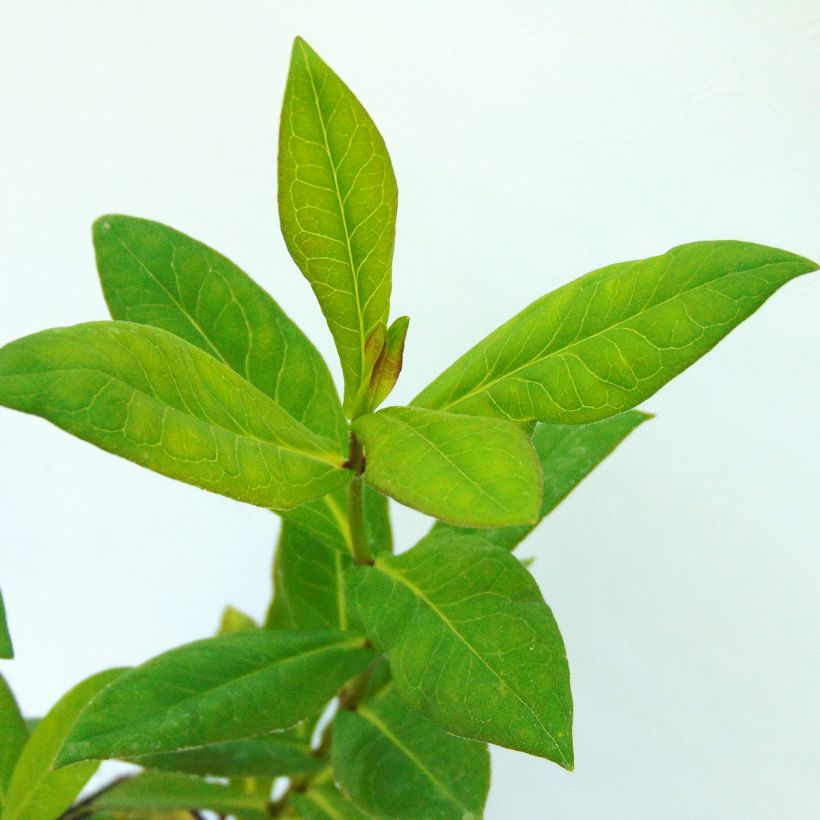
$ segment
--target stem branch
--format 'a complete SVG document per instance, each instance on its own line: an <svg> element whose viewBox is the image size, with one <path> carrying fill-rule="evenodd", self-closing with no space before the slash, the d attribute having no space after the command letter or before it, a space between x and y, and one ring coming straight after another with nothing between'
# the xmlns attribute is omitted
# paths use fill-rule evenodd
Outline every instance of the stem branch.
<svg viewBox="0 0 820 820"><path fill-rule="evenodd" d="M373 559L370 551L365 529L364 510L364 477L365 461L362 443L355 433L351 433L348 466L355 473L348 489L348 514L354 561L358 565L373 564Z"/></svg>

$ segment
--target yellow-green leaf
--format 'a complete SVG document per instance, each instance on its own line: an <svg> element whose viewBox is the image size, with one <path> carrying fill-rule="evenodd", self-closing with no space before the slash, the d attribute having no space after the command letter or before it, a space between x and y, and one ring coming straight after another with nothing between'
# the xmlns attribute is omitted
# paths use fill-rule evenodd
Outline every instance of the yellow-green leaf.
<svg viewBox="0 0 820 820"><path fill-rule="evenodd" d="M375 124L352 92L303 39L295 39L282 111L279 142L279 210L282 232L292 257L312 286L327 321L340 357L345 383L345 409L349 414L365 375L365 342L377 325L387 323L391 286L391 272L397 205L397 187L387 150Z"/></svg>
<svg viewBox="0 0 820 820"><path fill-rule="evenodd" d="M541 501L541 474L536 454L526 434L516 426L498 419L481 418L406 407L394 407L358 418L352 426L365 444L367 481L378 490L409 506L448 522L468 526L491 527L535 523Z"/></svg>
<svg viewBox="0 0 820 820"><path fill-rule="evenodd" d="M262 392L204 351L162 329L125 322L98 322L44 331L13 342L0 349L0 404L41 416L84 440L165 475L246 502L271 508L289 508L345 485L351 473L340 468L345 459L336 444L315 435Z"/></svg>
<svg viewBox="0 0 820 820"><path fill-rule="evenodd" d="M760 245L733 241L715 241L685 244L657 257L611 265L590 273L538 299L463 355L413 401L417 406L459 413L499 416L518 422L534 419L554 423L590 423L636 406L701 357L785 283L818 267L816 263L792 253Z"/></svg>

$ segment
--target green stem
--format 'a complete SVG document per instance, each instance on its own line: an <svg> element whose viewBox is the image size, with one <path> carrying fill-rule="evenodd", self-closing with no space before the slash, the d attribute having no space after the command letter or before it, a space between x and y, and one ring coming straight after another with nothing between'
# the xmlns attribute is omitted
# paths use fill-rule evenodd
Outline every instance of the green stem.
<svg viewBox="0 0 820 820"><path fill-rule="evenodd" d="M364 477L365 461L362 443L355 433L350 434L350 450L348 466L355 473L348 489L348 514L354 561L358 565L373 564L373 558L370 552L365 529L364 510Z"/></svg>

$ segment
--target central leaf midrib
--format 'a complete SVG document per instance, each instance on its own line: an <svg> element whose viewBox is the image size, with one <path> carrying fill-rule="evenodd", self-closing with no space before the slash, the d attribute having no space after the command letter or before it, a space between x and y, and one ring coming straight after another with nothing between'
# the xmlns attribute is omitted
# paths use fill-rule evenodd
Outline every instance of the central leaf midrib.
<svg viewBox="0 0 820 820"><path fill-rule="evenodd" d="M495 679L510 691L525 708L553 743L557 749L561 748L554 736L544 724L540 718L519 692L496 671L458 630L437 605L427 597L421 589L399 571L377 560L374 566L375 569L394 579L406 587L430 608L450 630L464 645L491 673Z"/></svg>
<svg viewBox="0 0 820 820"><path fill-rule="evenodd" d="M714 284L730 276L757 271L776 265L797 264L797 262L782 261L767 263L725 273L699 285L678 292L671 296L644 310L639 309L611 325L582 338L569 343L564 346L541 355L537 355L529 359L524 363L492 379L483 382L454 400L449 400L439 409L446 410L459 404L478 394L485 392L499 382L512 377L519 372L548 359L565 353L574 347L620 327L638 316L645 315L679 298L684 294L691 293Z"/></svg>
<svg viewBox="0 0 820 820"><path fill-rule="evenodd" d="M451 793L447 787L435 775L417 755L410 749L393 733L388 725L377 715L364 705L360 705L358 709L359 714L370 723L379 731L416 765L428 778L445 798L455 806L467 812L472 810L468 807L463 805L461 801Z"/></svg>
<svg viewBox="0 0 820 820"><path fill-rule="evenodd" d="M347 222L347 217L334 159L330 146L323 112L319 103L319 96L312 70L304 46L300 44L300 48L305 67L310 83L318 120L322 131L323 141L331 170L344 232L345 244L348 254L348 260L359 329L359 372L357 376L360 381L365 368L365 361L364 346L365 338L364 317L361 305L358 281L358 272L354 260L350 233Z"/></svg>

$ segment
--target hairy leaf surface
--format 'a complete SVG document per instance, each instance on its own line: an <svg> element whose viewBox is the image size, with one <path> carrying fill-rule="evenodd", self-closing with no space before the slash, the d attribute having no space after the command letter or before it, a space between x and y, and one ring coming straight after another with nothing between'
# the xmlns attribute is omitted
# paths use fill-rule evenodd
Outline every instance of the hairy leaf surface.
<svg viewBox="0 0 820 820"><path fill-rule="evenodd" d="M409 506L452 523L470 526L489 527L536 522L541 498L541 475L536 454L527 436L516 426L503 421L403 407L394 407L358 418L352 427L364 441L367 462L366 479L376 489Z"/></svg>
<svg viewBox="0 0 820 820"><path fill-rule="evenodd" d="M21 752L29 736L28 729L13 695L5 679L0 674L0 817L2 817L14 769Z"/></svg>
<svg viewBox="0 0 820 820"><path fill-rule="evenodd" d="M39 415L80 438L165 475L243 501L266 507L289 508L346 484L350 472L340 468L345 459L337 445L315 435L264 394L221 363L189 343L161 329L124 322L100 322L44 331L8 344L0 350L0 402L12 408Z"/></svg>
<svg viewBox="0 0 820 820"><path fill-rule="evenodd" d="M345 409L349 414L364 377L366 340L379 323L387 323L391 285L391 272L397 205L397 187L387 150L375 124L351 91L303 39L295 39L281 118L279 145L279 209L281 228L289 251L316 294L339 352L345 383Z"/></svg>
<svg viewBox="0 0 820 820"><path fill-rule="evenodd" d="M0 658L5 659L10 659L14 657L14 652L11 637L9 632L4 602L3 600L2 591L0 591Z"/></svg>
<svg viewBox="0 0 820 820"><path fill-rule="evenodd" d="M652 416L634 409L602 421L581 425L563 425L537 424L532 437L532 442L541 464L544 486L539 521L551 513L572 490L637 427ZM513 550L538 524L491 529L472 529L455 527L443 522L437 522L432 531L450 531L463 534L472 533L509 550Z"/></svg>
<svg viewBox="0 0 820 820"><path fill-rule="evenodd" d="M559 629L534 580L518 560L507 551L473 536L444 533L429 535L403 555L377 559L374 566L357 568L348 574L348 599L351 611L359 617L369 637L389 658L395 689L410 706L420 710L450 733L515 749L550 759L567 768L572 768L572 706L567 660Z"/></svg>
<svg viewBox="0 0 820 820"><path fill-rule="evenodd" d="M332 751L334 775L341 790L370 816L385 818L410 818L422 815L430 820L461 820L466 817L481 817L490 782L490 759L486 745L452 735L410 708L391 690L375 699L361 703L354 712L342 710L335 716Z"/></svg>
<svg viewBox="0 0 820 820"><path fill-rule="evenodd" d="M87 759L122 758L176 751L255 736L290 727L319 710L336 692L344 682L367 666L373 654L359 637L334 631L300 632L258 630L230 634L191 643L165 653L126 674L87 707L74 726L60 756L60 765Z"/></svg>
<svg viewBox="0 0 820 820"><path fill-rule="evenodd" d="M287 316L272 297L232 262L201 242L160 223L112 213L94 222L93 235L100 280L113 319L160 327L201 348L237 372L309 428L343 448L346 444L346 424L336 390L325 362L311 342Z"/></svg>
<svg viewBox="0 0 820 820"><path fill-rule="evenodd" d="M98 762L86 762L58 769L56 760L80 713L102 691L122 676L126 669L113 669L95 675L76 686L65 695L40 722L25 745L17 763L7 795L2 820L53 820L68 808L98 767Z"/></svg>
<svg viewBox="0 0 820 820"><path fill-rule="evenodd" d="M104 811L148 811L184 809L208 810L231 815L241 820L263 820L268 817L265 798L242 791L229 785L208 782L181 774L147 772L124 781L94 801L94 808Z"/></svg>
<svg viewBox="0 0 820 820"><path fill-rule="evenodd" d="M538 299L463 355L412 402L418 406L460 413L499 416L518 422L533 419L554 423L588 423L617 414L640 403L707 352L783 284L818 267L814 262L775 248L734 241L716 241L685 244L657 257L611 265L590 273Z"/></svg>

